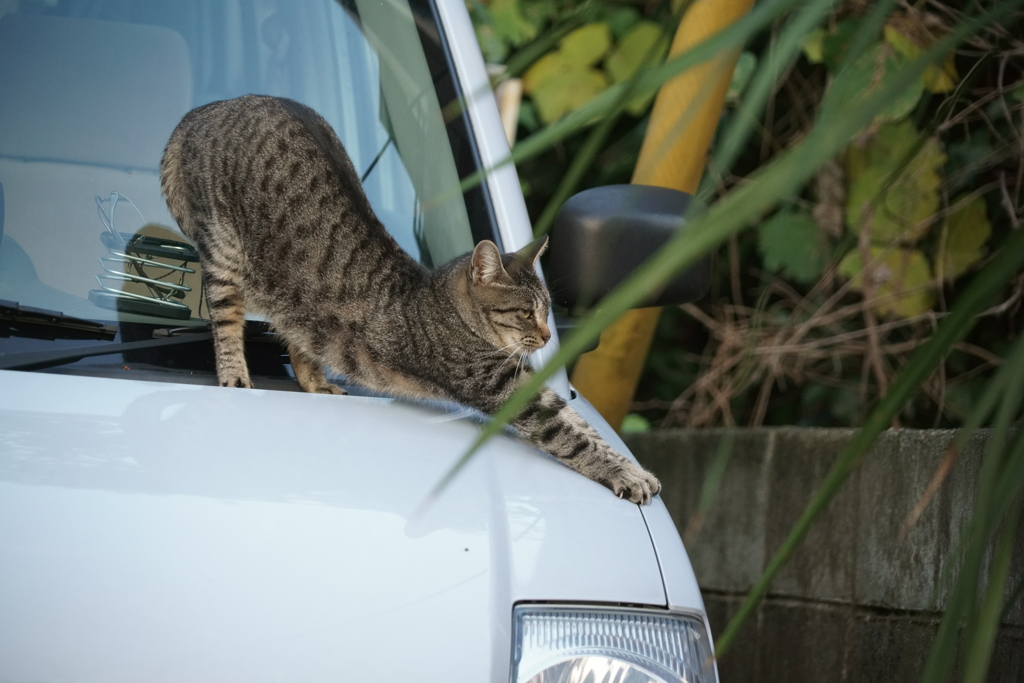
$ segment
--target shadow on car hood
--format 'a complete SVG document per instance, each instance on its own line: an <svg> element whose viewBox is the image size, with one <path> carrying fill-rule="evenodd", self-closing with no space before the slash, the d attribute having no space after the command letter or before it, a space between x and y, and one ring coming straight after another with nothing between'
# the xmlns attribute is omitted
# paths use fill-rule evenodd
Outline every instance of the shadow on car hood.
<svg viewBox="0 0 1024 683"><path fill-rule="evenodd" d="M509 436L493 439L425 514L413 514L420 502L478 434L478 423L435 409L380 400L0 371L0 615L0 680L152 681L507 680L512 606L517 600L589 601L665 605L665 595L655 554L640 509Z"/></svg>

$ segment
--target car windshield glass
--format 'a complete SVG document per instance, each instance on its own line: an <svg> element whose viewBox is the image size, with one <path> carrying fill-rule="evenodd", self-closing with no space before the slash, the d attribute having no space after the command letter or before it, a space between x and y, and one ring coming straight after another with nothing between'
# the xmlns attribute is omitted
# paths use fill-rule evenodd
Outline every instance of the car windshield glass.
<svg viewBox="0 0 1024 683"><path fill-rule="evenodd" d="M15 0L0 3L0 299L89 319L132 323L195 324L208 314L201 300L201 276L196 254L171 217L160 193L159 164L164 146L182 115L198 105L251 93L288 97L312 107L332 125L348 152L381 221L405 250L429 267L472 249L476 216L471 201L457 189L466 156L441 110L457 94L443 54L424 37L440 38L429 3L418 0L313 0Z"/></svg>

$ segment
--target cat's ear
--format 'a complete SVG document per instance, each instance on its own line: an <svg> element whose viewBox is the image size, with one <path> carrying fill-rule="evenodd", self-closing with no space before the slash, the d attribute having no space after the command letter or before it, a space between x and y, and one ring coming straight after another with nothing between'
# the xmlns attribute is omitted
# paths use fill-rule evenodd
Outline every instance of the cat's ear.
<svg viewBox="0 0 1024 683"><path fill-rule="evenodd" d="M513 258L517 264L527 265L531 268L535 267L536 262L546 249L548 244L548 235L543 235L515 253Z"/></svg>
<svg viewBox="0 0 1024 683"><path fill-rule="evenodd" d="M472 254L471 261L471 273L473 283L477 285L488 285L501 282L505 283L511 280L504 269L500 252L495 244L487 239L477 244Z"/></svg>

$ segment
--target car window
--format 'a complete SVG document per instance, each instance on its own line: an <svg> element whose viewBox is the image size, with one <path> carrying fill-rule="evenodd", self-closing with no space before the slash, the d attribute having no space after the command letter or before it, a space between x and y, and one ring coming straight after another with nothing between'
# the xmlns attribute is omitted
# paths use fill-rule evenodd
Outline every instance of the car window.
<svg viewBox="0 0 1024 683"><path fill-rule="evenodd" d="M437 92L437 66L430 63L421 40L423 17L402 0L175 0L15 0L0 4L0 298L84 318L142 322L162 318L193 322L207 314L201 304L199 266L161 198L158 169L163 147L181 116L196 106L253 92L288 97L315 108L332 125L349 153L379 218L404 249L430 267L471 249L474 241L465 195L458 191L459 170Z"/></svg>

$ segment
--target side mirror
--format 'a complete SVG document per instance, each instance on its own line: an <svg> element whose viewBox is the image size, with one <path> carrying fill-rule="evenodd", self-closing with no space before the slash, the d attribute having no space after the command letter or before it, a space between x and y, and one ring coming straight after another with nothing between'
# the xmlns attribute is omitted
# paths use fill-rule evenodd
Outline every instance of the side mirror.
<svg viewBox="0 0 1024 683"><path fill-rule="evenodd" d="M658 187L635 185L614 185L595 188L578 193L566 201L555 218L546 270L554 301L574 311L589 308L626 278L679 231L688 229L683 219L692 197L684 192ZM711 259L709 254L679 274L659 293L654 294L640 306L657 306L679 304L694 301L708 292L711 276Z"/></svg>

